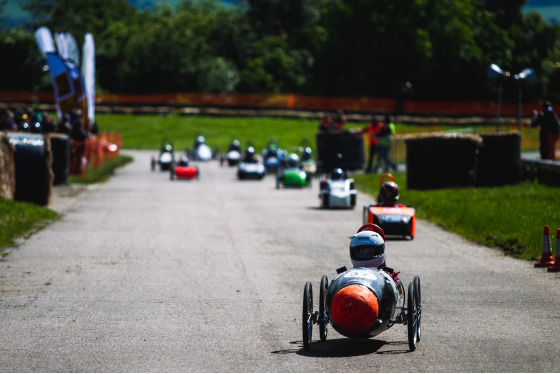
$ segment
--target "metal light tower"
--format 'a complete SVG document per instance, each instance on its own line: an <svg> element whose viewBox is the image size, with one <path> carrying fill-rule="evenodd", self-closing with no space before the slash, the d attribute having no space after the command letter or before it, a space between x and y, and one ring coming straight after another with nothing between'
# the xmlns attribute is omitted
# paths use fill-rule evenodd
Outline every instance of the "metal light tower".
<svg viewBox="0 0 560 374"><path fill-rule="evenodd" d="M496 132L499 132L500 121L502 101L503 81L505 78L510 76L510 73L502 70L499 66L495 64L491 64L488 69L487 74L488 78L493 79L498 79L499 81L498 93L497 112L497 117Z"/></svg>
<svg viewBox="0 0 560 374"><path fill-rule="evenodd" d="M522 119L521 121L522 113L522 82L525 81L533 83L537 80L536 74L532 68L527 68L523 70L518 74L514 75L514 80L519 81L518 90L518 127L520 134L522 127Z"/></svg>

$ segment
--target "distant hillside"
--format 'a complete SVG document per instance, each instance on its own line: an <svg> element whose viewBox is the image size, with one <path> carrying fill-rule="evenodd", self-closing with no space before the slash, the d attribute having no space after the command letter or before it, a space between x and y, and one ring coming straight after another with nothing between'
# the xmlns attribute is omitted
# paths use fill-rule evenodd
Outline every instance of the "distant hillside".
<svg viewBox="0 0 560 374"><path fill-rule="evenodd" d="M18 2L19 0L7 0L4 12L0 14L1 21L0 26L5 26L16 27L31 21L30 20L30 15L19 7ZM181 0L128 0L130 4L141 9L152 7L161 1L163 1L175 7ZM238 3L238 0L218 0L218 1L227 5L234 5Z"/></svg>
<svg viewBox="0 0 560 374"><path fill-rule="evenodd" d="M528 0L527 5L523 8L523 12L526 13L534 11L540 13L544 20L553 23L560 23L560 0ZM21 9L18 5L18 0L8 0L3 13L0 16L2 19L1 26L10 26L14 27L30 21L29 14ZM153 6L159 2L164 1L174 6L181 0L127 0L133 5L141 9ZM220 2L230 5L234 5L239 3L239 0L220 0Z"/></svg>

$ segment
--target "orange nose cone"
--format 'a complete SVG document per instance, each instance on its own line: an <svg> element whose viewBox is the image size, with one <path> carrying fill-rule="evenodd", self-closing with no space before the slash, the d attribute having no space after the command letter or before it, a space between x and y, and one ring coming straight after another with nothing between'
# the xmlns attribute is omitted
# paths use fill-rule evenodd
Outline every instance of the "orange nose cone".
<svg viewBox="0 0 560 374"><path fill-rule="evenodd" d="M367 287L359 285L349 285L338 291L334 297L331 306L331 312L333 320L343 331L352 332L363 332L368 330L376 321L378 317L379 307L377 298Z"/></svg>

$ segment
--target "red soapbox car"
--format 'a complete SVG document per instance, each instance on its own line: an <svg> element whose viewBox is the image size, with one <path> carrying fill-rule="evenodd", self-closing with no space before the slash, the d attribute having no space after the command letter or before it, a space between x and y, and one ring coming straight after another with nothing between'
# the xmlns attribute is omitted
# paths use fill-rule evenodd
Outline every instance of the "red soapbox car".
<svg viewBox="0 0 560 374"><path fill-rule="evenodd" d="M412 207L399 204L394 204L393 206L377 205L371 205L363 206L363 224L374 224L380 226L387 236L395 236L410 237L411 240L414 239L415 233L415 209ZM380 186L382 186L385 178L390 178L394 183L394 178L391 174L387 173L381 177Z"/></svg>

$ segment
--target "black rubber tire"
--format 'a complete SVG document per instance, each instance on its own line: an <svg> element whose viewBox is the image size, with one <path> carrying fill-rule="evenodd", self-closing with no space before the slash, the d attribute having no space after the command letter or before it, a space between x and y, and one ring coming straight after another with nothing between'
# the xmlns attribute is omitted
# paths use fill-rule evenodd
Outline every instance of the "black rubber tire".
<svg viewBox="0 0 560 374"><path fill-rule="evenodd" d="M328 331L328 317L326 311L326 297L328 290L328 279L326 275L321 278L320 289L319 314L319 321L320 337L321 341L325 341L327 337Z"/></svg>
<svg viewBox="0 0 560 374"><path fill-rule="evenodd" d="M309 350L311 346L312 338L312 321L313 307L312 286L310 282L306 282L304 289L303 301L302 318L302 330L304 350Z"/></svg>
<svg viewBox="0 0 560 374"><path fill-rule="evenodd" d="M328 209L329 207L330 194L323 194L322 197L322 206L324 209Z"/></svg>
<svg viewBox="0 0 560 374"><path fill-rule="evenodd" d="M280 189L281 181L281 177L278 170L276 172L276 189Z"/></svg>
<svg viewBox="0 0 560 374"><path fill-rule="evenodd" d="M414 290L416 298L417 310L417 337L418 343L421 339L421 313L422 309L421 302L421 287L420 280L419 276L415 276L413 280Z"/></svg>
<svg viewBox="0 0 560 374"><path fill-rule="evenodd" d="M155 168L156 162L154 158L155 157L152 157L151 162L151 171L155 171Z"/></svg>
<svg viewBox="0 0 560 374"><path fill-rule="evenodd" d="M175 178L175 169L174 167L170 167L170 180L174 180Z"/></svg>
<svg viewBox="0 0 560 374"><path fill-rule="evenodd" d="M416 349L418 340L417 327L417 298L415 294L414 284L411 282L408 287L407 314L408 341L410 351L414 351Z"/></svg>

